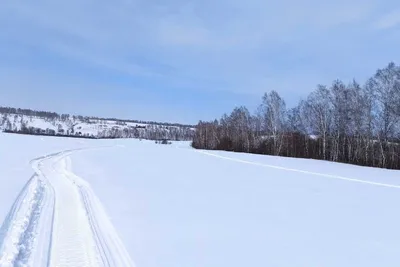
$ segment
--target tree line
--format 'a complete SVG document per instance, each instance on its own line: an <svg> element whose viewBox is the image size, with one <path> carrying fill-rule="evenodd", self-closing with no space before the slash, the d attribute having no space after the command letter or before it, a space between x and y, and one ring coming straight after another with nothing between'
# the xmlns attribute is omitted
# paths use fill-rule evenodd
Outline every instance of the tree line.
<svg viewBox="0 0 400 267"><path fill-rule="evenodd" d="M151 124L144 127L131 127L119 128L115 127L110 129L106 129L99 132L97 136L100 138L133 138L153 140L164 140L164 139L176 141L189 141L193 140L194 132L193 128L181 126L181 127L174 126L156 125Z"/></svg>
<svg viewBox="0 0 400 267"><path fill-rule="evenodd" d="M318 159L367 166L395 169L400 169L400 67L393 63L389 63L385 68L380 69L362 85L354 80L348 84L336 79L330 86L320 85L296 106L291 108L287 108L285 101L275 90L264 94L261 104L252 115L245 106L235 108L229 115L225 114L221 119L208 122L200 121L196 128L196 132L192 144L193 148L243 152L302 158Z"/></svg>
<svg viewBox="0 0 400 267"><path fill-rule="evenodd" d="M195 127L194 125L178 123L161 122L151 121L137 120L127 119L107 118L102 118L90 116L91 117L86 117L90 120L103 121L113 121L121 123L121 125L123 125L127 123L135 123L153 125L166 126L185 127L189 128L193 128Z"/></svg>
<svg viewBox="0 0 400 267"><path fill-rule="evenodd" d="M93 135L68 135L56 133L54 130L49 129L43 130L39 128L29 127L29 128L18 130L17 131L7 130L8 129L3 130L4 133L8 133L26 135L37 135L42 136L63 137L74 138L93 139L112 139L112 137L103 138L101 137L97 137Z"/></svg>
<svg viewBox="0 0 400 267"><path fill-rule="evenodd" d="M51 119L56 119L61 118L61 115L58 114L54 112L40 111L33 110L29 109L25 109L8 107L0 107L0 113L3 114L15 114L20 115L33 116ZM63 114L63 116L68 116L70 115Z"/></svg>

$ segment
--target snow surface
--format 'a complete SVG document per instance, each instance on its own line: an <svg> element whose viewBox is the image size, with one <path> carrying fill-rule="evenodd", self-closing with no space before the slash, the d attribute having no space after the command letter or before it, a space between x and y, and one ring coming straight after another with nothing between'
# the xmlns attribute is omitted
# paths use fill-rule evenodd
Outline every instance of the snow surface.
<svg viewBox="0 0 400 267"><path fill-rule="evenodd" d="M310 160L304 160L214 151L195 151L182 144L169 146L156 145L148 142L131 141L125 143L125 147L117 147L99 151L86 151L72 155L73 171L88 181L103 203L128 250L138 266L152 267L159 266L305 266L398 266L400 260L398 252L400 248L400 220L398 204L400 199L400 181L399 172Z"/></svg>
<svg viewBox="0 0 400 267"><path fill-rule="evenodd" d="M213 151L192 150L187 142L175 142L171 145L158 145L151 141L127 140L85 140L0 134L0 167L2 171L0 193L0 220L15 223L0 235L0 252L7 252L11 262L33 267L36 262L50 262L50 266L133 266L133 260L137 267L204 266L210 267L234 266L398 266L400 261L400 219L398 204L400 200L400 172L319 161ZM46 219L52 216L40 216L54 210L54 220ZM59 201L51 202L53 193ZM13 216L5 218L9 210ZM47 244L51 250L42 250ZM48 157L30 161L44 155ZM49 238L53 241L48 245Z"/></svg>

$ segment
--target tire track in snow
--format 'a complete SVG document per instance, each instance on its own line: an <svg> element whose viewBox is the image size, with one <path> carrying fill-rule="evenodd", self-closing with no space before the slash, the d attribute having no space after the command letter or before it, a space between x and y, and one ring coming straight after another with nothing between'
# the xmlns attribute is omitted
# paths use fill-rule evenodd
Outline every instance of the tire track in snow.
<svg viewBox="0 0 400 267"><path fill-rule="evenodd" d="M31 161L31 165L35 172L19 193L0 229L0 267L21 266L112 266L131 267L135 266L107 215L100 201L91 189L88 183L67 169L69 159L68 155L75 151L88 149L87 147L74 150L67 150L38 158ZM90 148L99 149L104 147Z"/></svg>
<svg viewBox="0 0 400 267"><path fill-rule="evenodd" d="M14 265L21 266L26 266L29 260L32 253L33 248L35 244L35 237L37 234L37 229L39 221L39 217L40 217L43 206L43 201L45 188L42 180L38 180L38 185L32 203L32 210L29 216L27 227L21 236L19 244L20 249L16 258L16 264Z"/></svg>
<svg viewBox="0 0 400 267"><path fill-rule="evenodd" d="M108 267L119 266L134 267L134 264L125 248L116 231L105 212L101 204L100 200L96 197L91 189L85 186L81 186L79 189L81 194L82 199L85 206L92 231L96 240L97 248L102 259L103 266L110 266Z"/></svg>
<svg viewBox="0 0 400 267"><path fill-rule="evenodd" d="M19 193L10 210L2 224L0 228L0 260L2 254L1 254L3 250L3 246L5 243L7 233L9 232L12 226L13 220L14 222L16 215L17 217L17 212L21 207L23 201L28 193L28 188L34 176L32 176L24 186L22 190Z"/></svg>
<svg viewBox="0 0 400 267"><path fill-rule="evenodd" d="M383 187L391 188L400 189L400 185L396 185L376 182L346 177L315 172L302 170L299 169L289 168L273 165L266 164L255 162L243 160L239 159L215 154L201 150L193 150L198 153L222 159L246 164L275 169L287 171L300 173L323 177L333 179L341 180L351 182L366 184Z"/></svg>
<svg viewBox="0 0 400 267"><path fill-rule="evenodd" d="M35 246L36 237L38 233L38 224L41 211L43 204L43 199L45 187L42 180L36 175L29 180L21 191L2 226L2 237L0 253L0 266L25 266L28 264Z"/></svg>
<svg viewBox="0 0 400 267"><path fill-rule="evenodd" d="M48 253L51 243L51 233L47 230L52 228L52 216L46 216L53 212L54 208L54 195L51 186L48 184L39 167L44 160L59 154L63 152L59 152L33 159L30 163L35 173L27 182L19 193L2 225L0 229L0 266L48 266Z"/></svg>
<svg viewBox="0 0 400 267"><path fill-rule="evenodd" d="M100 201L95 194L88 183L80 177L74 174L71 170L71 160L67 154L60 159L57 170L62 176L75 186L79 193L81 202L86 212L88 222L90 226L92 236L95 242L97 254L99 258L99 266L107 266L111 267L115 266L128 267L134 267L134 264L107 215Z"/></svg>
<svg viewBox="0 0 400 267"><path fill-rule="evenodd" d="M69 180L65 177L62 171L64 162L63 159L68 153L56 157L46 163L43 169L50 183L54 188L57 199L55 207L54 224L52 239L52 244L50 262L50 266L101 266L96 249L96 243L93 237L84 206L81 201L77 187Z"/></svg>

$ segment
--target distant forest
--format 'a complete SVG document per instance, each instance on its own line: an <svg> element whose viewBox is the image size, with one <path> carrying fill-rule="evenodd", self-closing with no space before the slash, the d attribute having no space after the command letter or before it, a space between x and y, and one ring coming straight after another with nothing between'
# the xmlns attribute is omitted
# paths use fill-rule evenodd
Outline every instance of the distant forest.
<svg viewBox="0 0 400 267"><path fill-rule="evenodd" d="M318 159L367 166L395 169L400 169L400 67L391 62L387 67L380 69L362 85L354 80L348 84L336 79L330 86L320 85L296 106L291 108L287 108L284 100L275 90L264 94L261 104L253 115L247 108L243 106L235 108L230 115L223 115L221 119L208 122L199 121L192 144L194 148L216 150L222 150L302 158Z"/></svg>
<svg viewBox="0 0 400 267"><path fill-rule="evenodd" d="M75 120L78 120L83 122L91 120L96 120L103 121L108 120L112 121L138 123L156 125L170 126L185 127L196 127L193 125L183 124L177 123L159 122L151 121L133 120L125 119L107 118L103 118L92 116L84 116L78 115L78 116L66 114L59 114L54 112L42 111L38 111L29 109L25 109L8 107L0 107L0 113L7 114L15 114L29 116L33 116L42 118L53 119L58 119L63 121L71 117Z"/></svg>
<svg viewBox="0 0 400 267"><path fill-rule="evenodd" d="M64 136L82 138L102 139L107 138L134 138L156 140L163 140L163 139L180 141L185 140L192 140L194 133L194 126L175 123L163 123L151 121L127 120L108 118L88 117L65 114L59 114L54 112L40 111L25 109L5 107L0 107L0 127L4 132L9 133L27 134L31 135ZM97 130L89 133L79 129L82 127L75 127L80 123L85 123L88 125L95 125ZM44 122L50 123L51 127L44 129L39 127L32 122L33 117L39 118ZM128 123L134 123L139 125L128 125Z"/></svg>

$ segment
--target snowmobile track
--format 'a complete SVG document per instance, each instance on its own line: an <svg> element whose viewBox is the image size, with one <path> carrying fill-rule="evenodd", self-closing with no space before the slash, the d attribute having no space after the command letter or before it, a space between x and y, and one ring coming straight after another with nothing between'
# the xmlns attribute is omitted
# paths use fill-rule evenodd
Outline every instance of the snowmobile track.
<svg viewBox="0 0 400 267"><path fill-rule="evenodd" d="M94 193L89 184L71 171L71 162L69 155L74 152L85 149L63 151L38 158L30 161L35 174L29 179L16 198L6 218L0 228L0 266L4 267L19 266L114 266L130 267L134 264L107 215L100 201Z"/></svg>

